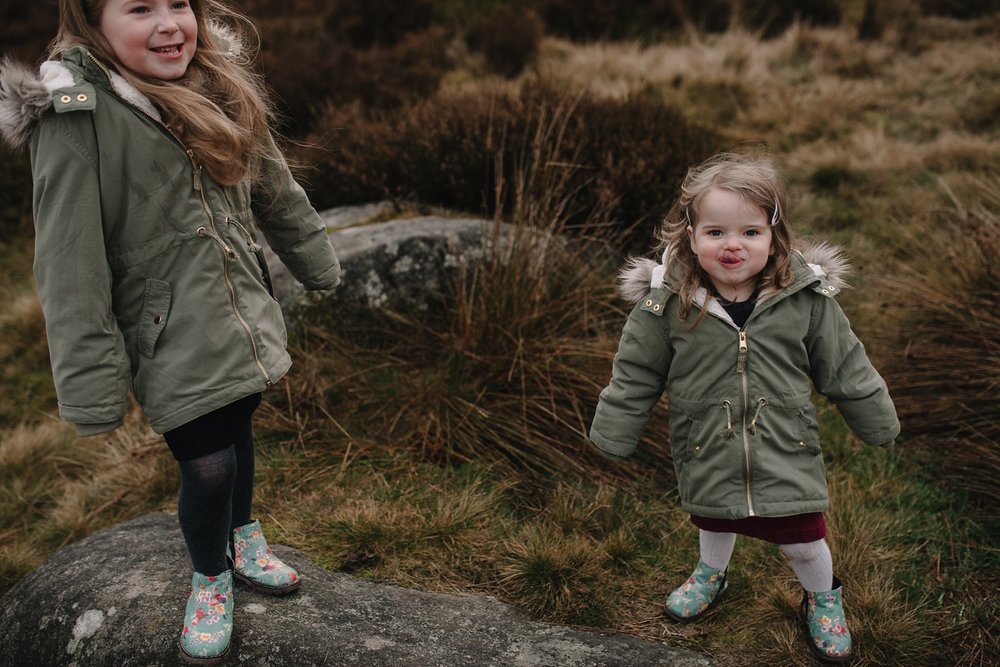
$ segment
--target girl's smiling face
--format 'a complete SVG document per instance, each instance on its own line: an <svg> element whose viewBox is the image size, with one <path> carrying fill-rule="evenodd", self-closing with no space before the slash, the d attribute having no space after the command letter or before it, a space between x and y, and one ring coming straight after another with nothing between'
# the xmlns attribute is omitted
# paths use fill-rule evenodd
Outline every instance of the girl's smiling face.
<svg viewBox="0 0 1000 667"><path fill-rule="evenodd" d="M197 34L197 21L189 0L106 0L100 14L99 29L120 62L137 75L151 79L174 80L184 75L195 53Z"/></svg>
<svg viewBox="0 0 1000 667"><path fill-rule="evenodd" d="M701 199L697 206L693 229L688 227L691 248L696 255L699 263L709 276L718 294L725 299L733 301L747 300L756 288L758 276L764 269L771 254L772 231L768 214L756 205L737 193L719 188L711 188Z"/></svg>

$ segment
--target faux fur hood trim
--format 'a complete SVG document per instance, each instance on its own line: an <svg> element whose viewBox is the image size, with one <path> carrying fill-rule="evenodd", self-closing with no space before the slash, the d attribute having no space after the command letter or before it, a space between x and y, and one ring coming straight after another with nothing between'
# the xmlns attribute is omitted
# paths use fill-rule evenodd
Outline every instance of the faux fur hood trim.
<svg viewBox="0 0 1000 667"><path fill-rule="evenodd" d="M34 125L43 113L52 106L52 91L46 86L45 76L41 71L37 73L28 67L5 58L0 67L0 133L5 141L11 148L18 150L27 145ZM70 73L69 86L73 85L73 78Z"/></svg>
<svg viewBox="0 0 1000 667"><path fill-rule="evenodd" d="M50 60L42 63L37 73L25 65L6 59L0 67L0 131L6 143L17 151L28 145L35 124L41 116L53 106L53 99L56 92L82 83L66 65L59 61ZM155 119L161 120L160 113L150 100L115 71L109 70L113 88L123 99L141 109Z"/></svg>
<svg viewBox="0 0 1000 667"><path fill-rule="evenodd" d="M667 278L672 257L666 251L661 262L643 258L630 257L619 274L618 285L619 294L630 302L638 302L647 295L650 289L664 287L670 288ZM801 242L795 251L802 259L816 278L825 280L839 291L848 287L847 278L850 273L850 265L840 246L822 242ZM771 297L773 293L761 293L760 299Z"/></svg>

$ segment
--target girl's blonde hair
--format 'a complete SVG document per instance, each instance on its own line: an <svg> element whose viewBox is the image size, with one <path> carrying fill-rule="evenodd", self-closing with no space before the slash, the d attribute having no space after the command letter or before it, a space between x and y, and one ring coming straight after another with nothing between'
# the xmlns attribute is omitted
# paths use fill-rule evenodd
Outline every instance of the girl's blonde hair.
<svg viewBox="0 0 1000 667"><path fill-rule="evenodd" d="M666 215L657 234L660 252L670 258L669 279L673 281L679 297L679 317L686 318L689 314L697 291L704 287L712 299L712 283L692 250L687 228L698 225L698 207L704 196L714 187L736 193L765 212L772 223L771 254L761 274L759 289L783 288L792 282L791 256L795 239L788 225L785 188L780 174L766 155L754 154L720 153L689 170L680 188L680 195ZM703 309L694 326L705 316L707 310Z"/></svg>
<svg viewBox="0 0 1000 667"><path fill-rule="evenodd" d="M59 30L50 48L50 59L72 46L84 46L95 57L114 66L127 81L159 107L170 122L183 128L183 141L196 155L209 175L221 185L232 185L257 175L263 160L279 159L269 128L273 112L263 81L250 68L253 53L244 51L243 38L248 30L257 33L249 19L223 5L217 0L190 0L198 30L195 54L184 76L172 81L142 78L129 70L118 60L99 28L101 13L107 0L59 0Z"/></svg>

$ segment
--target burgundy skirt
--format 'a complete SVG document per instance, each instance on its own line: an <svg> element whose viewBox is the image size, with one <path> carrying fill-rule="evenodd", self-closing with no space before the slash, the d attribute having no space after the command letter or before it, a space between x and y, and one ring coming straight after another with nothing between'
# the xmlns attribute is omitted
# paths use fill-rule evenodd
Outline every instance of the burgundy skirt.
<svg viewBox="0 0 1000 667"><path fill-rule="evenodd" d="M700 529L712 532L733 533L753 537L777 544L794 544L811 542L825 538L827 532L823 513L806 513L782 517L749 517L741 519L721 519L696 516L691 516L692 523Z"/></svg>

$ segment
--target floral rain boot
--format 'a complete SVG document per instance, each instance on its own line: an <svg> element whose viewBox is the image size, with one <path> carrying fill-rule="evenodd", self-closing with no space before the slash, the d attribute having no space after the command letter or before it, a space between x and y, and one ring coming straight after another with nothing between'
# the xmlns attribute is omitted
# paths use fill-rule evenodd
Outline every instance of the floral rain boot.
<svg viewBox="0 0 1000 667"><path fill-rule="evenodd" d="M821 659L833 662L843 662L850 659L852 644L852 639L846 624L842 603L841 581L834 576L833 583L833 590L821 592L804 592L802 607L806 629L810 641L810 645Z"/></svg>
<svg viewBox="0 0 1000 667"><path fill-rule="evenodd" d="M298 589L300 585L299 576L295 569L284 563L273 554L261 532L259 520L233 530L233 569L235 577L258 592L275 595L283 595Z"/></svg>
<svg viewBox="0 0 1000 667"><path fill-rule="evenodd" d="M677 621L688 622L697 619L712 606L720 600L727 587L727 570L719 570L711 567L700 561L691 576L679 587L669 594L666 601L666 613Z"/></svg>
<svg viewBox="0 0 1000 667"><path fill-rule="evenodd" d="M207 665L221 663L229 652L233 623L233 598L232 573L227 570L216 576L208 576L195 572L192 578L192 590L186 606L183 629L179 641L180 656L186 663Z"/></svg>

